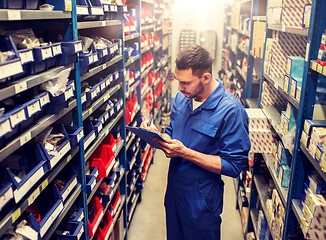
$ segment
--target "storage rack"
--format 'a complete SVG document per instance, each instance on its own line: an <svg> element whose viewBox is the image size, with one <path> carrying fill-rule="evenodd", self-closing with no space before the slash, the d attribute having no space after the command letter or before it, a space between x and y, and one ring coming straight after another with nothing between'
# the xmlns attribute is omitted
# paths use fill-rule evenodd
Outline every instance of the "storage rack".
<svg viewBox="0 0 326 240"><path fill-rule="evenodd" d="M281 116L279 108L274 106L266 106L262 104L262 86L264 81L269 82L278 92L295 110L296 124L296 128L293 151L286 150L291 158L290 175L289 186L286 188L281 186L275 172L273 156L270 154L255 154L253 158L253 164L250 168L252 176L250 192L247 196L249 215L243 222L244 234L245 239L247 233L254 232L257 238L258 230L257 222L258 220L258 209L262 210L267 221L268 228L272 229L272 223L268 215L266 200L271 197L269 191L271 190L266 179L266 174L274 184L285 210L285 215L281 239L287 239L291 238L299 239L304 238L300 225L303 220L303 214L300 208L301 196L303 192L304 184L309 169L316 170L325 182L326 180L326 175L319 164L300 140L305 119L312 119L316 109L320 109L320 105L315 104L317 81L320 76L325 74L324 67L316 63L316 61L321 40L321 36L325 29L325 17L322 13L326 10L326 1L312 0L310 23L307 29L299 28L270 25L266 16L268 11L266 1L253 1L238 1L239 6L251 2L252 6L251 11L251 26L254 21L261 20L266 21L264 50L262 59L254 59L262 62L261 75L258 99L253 100L246 95L245 101L241 102L248 107L255 108L259 106L268 119L278 139L281 139L285 134L280 127L280 120ZM301 92L301 97L299 101L288 94L283 88L282 81L273 78L264 73L264 67L266 44L266 39L270 37L277 32L294 34L294 36L303 36L307 37L304 69ZM228 39L227 32L237 30L230 26L229 19L231 15L228 6L226 10L225 43ZM244 182L245 178L242 173L234 182L237 194L240 186L244 186ZM253 8L258 6L258 4L266 5L266 14L256 14ZM231 69L225 72L228 78L230 76L229 71L234 75L236 70L234 66L235 60L233 60L233 65L230 63ZM252 26L249 41L252 45ZM262 161L266 166L266 170L261 169ZM250 75L249 69L250 65L248 60L248 71L247 80ZM239 50L234 54L238 60ZM272 238L275 239L278 237L272 234ZM224 57L224 61L228 61L228 59ZM226 44L225 48L230 48ZM249 55L253 54L249 50ZM241 200L237 199L237 204Z"/></svg>
<svg viewBox="0 0 326 240"><path fill-rule="evenodd" d="M13 198L1 209L0 230L0 237L7 231L10 226L19 222L26 213L26 209L33 204L43 192L52 187L52 181L68 167L72 166L77 174L74 181L74 185L70 185L66 193L67 197L59 202L57 213L52 220L42 239L54 238L56 230L72 208L77 207L80 211L78 237L85 239L95 239L95 237L89 237L88 210L89 205L97 195L96 191L105 178L96 181L93 175L91 185L85 173L85 165L103 141L117 126L122 126L120 131L122 139L116 144L114 153L115 159L119 161L120 170L111 170L108 179L118 176L114 181L114 185L110 192L110 200L102 210L102 216L106 216L113 196L119 191L121 195L118 209L112 219L112 224L118 223L118 218L123 211L124 238L127 239L128 228L131 222L134 211L141 198L141 192L155 151L148 144L140 143L140 139L134 135L126 132L124 127L127 119L126 102L135 94L140 104L134 109L130 125L137 126L142 112L145 95L150 92L156 93L151 112L154 116L155 123L159 124L161 120L162 109L167 108L164 98L169 97L169 87L168 74L171 70L171 19L169 18L170 4L168 0L153 1L147 0L138 0L128 1L128 6L114 6L102 1L103 5L93 2L93 6L87 1L81 1L77 3L85 2L83 6L77 5L76 0L71 0L71 11L59 11L45 12L38 10L22 10L0 9L0 21L9 27L23 25L29 21L40 28L59 29L64 32L65 41L77 41L79 35L97 35L110 39L114 38L121 39L120 46L120 54L89 69L86 73L82 74L80 59L75 63L70 65L71 69L70 79L74 79L75 92L73 98L67 102L67 106L55 114L48 114L26 129L0 149L0 162L31 141L36 136L52 124L62 124L69 126L84 127L85 136L81 138L77 146L72 148L62 155L55 166L34 183L15 205ZM58 66L34 75L24 77L7 84L0 89L0 101L39 87L43 83L49 81L59 73L68 68L68 66ZM96 137L88 146L84 145L87 141L85 126L90 116L112 97L116 97L122 101L116 112L103 125L99 124L96 129ZM85 108L82 103L81 84L114 72L118 69L122 70L116 82L102 90L100 96ZM121 16L132 8L136 10L136 32L125 36L124 26ZM158 37L158 41L150 47L140 50L141 42L141 32L150 31ZM155 20L152 25L141 25L141 10L148 5ZM151 51L154 57L154 61L145 71L141 71L141 64L142 54ZM128 86L126 80L128 79L124 73L125 68L139 71L140 75L132 85ZM142 95L142 79L146 79L151 71L159 76ZM139 43L139 52L134 56L127 56L126 47L131 43ZM81 6L92 17L92 21L82 21L78 10ZM123 12L118 19L110 20L102 20L105 12L115 14ZM65 1L55 0L50 2L57 7L62 7ZM134 184L130 190L130 172L136 173L132 180ZM129 161L128 154L133 147L134 158ZM165 21L168 28L162 26ZM155 57L159 57L157 63Z"/></svg>
<svg viewBox="0 0 326 240"><path fill-rule="evenodd" d="M254 21L260 21L265 20L261 16L265 14L265 9L266 1L260 1L251 0L247 1L236 1L233 6L232 14L231 11L232 8L227 5L225 14L226 14L224 25L223 54L222 68L224 72L223 76L221 80L229 84L224 84L226 88L230 90L244 105L249 106L247 105L257 106L258 102L259 86L259 81L256 76L253 75L254 69L261 65L262 62L260 58L255 56L252 50L253 32L252 30ZM246 16L251 20L245 23L243 19L242 27L240 27L239 18L240 15ZM239 63L239 61L243 61L243 59L247 59L247 73L243 73L243 63ZM231 35L236 36L236 42L231 43ZM240 41L247 41L248 44L244 44Z"/></svg>

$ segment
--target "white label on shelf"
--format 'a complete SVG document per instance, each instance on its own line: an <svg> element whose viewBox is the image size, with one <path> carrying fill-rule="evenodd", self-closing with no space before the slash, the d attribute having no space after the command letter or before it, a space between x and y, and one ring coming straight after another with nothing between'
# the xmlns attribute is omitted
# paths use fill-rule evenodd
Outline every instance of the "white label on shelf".
<svg viewBox="0 0 326 240"><path fill-rule="evenodd" d="M42 57L43 60L53 57L51 47L49 47L41 49L41 53Z"/></svg>
<svg viewBox="0 0 326 240"><path fill-rule="evenodd" d="M22 146L23 145L31 139L31 132L28 132L26 133L20 137L19 142L20 140L20 146Z"/></svg>
<svg viewBox="0 0 326 240"><path fill-rule="evenodd" d="M62 54L61 43L60 45L52 46L53 51L53 55L56 56Z"/></svg>
<svg viewBox="0 0 326 240"><path fill-rule="evenodd" d="M75 53L82 51L82 43L80 42L78 42L74 44L75 49Z"/></svg>
<svg viewBox="0 0 326 240"><path fill-rule="evenodd" d="M77 178L75 177L74 179L64 192L62 195L63 201L65 201L65 200L74 187L77 185Z"/></svg>
<svg viewBox="0 0 326 240"><path fill-rule="evenodd" d="M27 107L28 116L30 117L37 112L41 110L40 103L39 101L36 102L28 106Z"/></svg>
<svg viewBox="0 0 326 240"><path fill-rule="evenodd" d="M33 52L31 48L29 51L25 52L21 52L20 51L19 56L21 60L21 64L23 64L34 61Z"/></svg>
<svg viewBox="0 0 326 240"><path fill-rule="evenodd" d="M104 122L106 122L109 118L109 112L106 112L104 116Z"/></svg>
<svg viewBox="0 0 326 240"><path fill-rule="evenodd" d="M16 94L26 90L27 88L27 82L21 82L14 85L15 89L15 92Z"/></svg>
<svg viewBox="0 0 326 240"><path fill-rule="evenodd" d="M65 146L58 152L54 155L50 161L51 168L53 168L65 154L69 151L71 147L70 142L67 142Z"/></svg>
<svg viewBox="0 0 326 240"><path fill-rule="evenodd" d="M28 206L30 206L40 194L40 188L37 188L28 198L27 200L28 204Z"/></svg>
<svg viewBox="0 0 326 240"><path fill-rule="evenodd" d="M97 93L99 95L101 91L100 85L97 85L96 90L95 90Z"/></svg>
<svg viewBox="0 0 326 240"><path fill-rule="evenodd" d="M114 52L114 48L112 47L110 47L110 54L113 54Z"/></svg>
<svg viewBox="0 0 326 240"><path fill-rule="evenodd" d="M28 180L22 185L14 191L15 202L18 203L22 198L34 185L44 174L43 166L42 166L33 174L32 175Z"/></svg>
<svg viewBox="0 0 326 240"><path fill-rule="evenodd" d="M81 236L84 231L84 229L83 225L82 225L80 230L77 235L77 240L79 240Z"/></svg>
<svg viewBox="0 0 326 240"><path fill-rule="evenodd" d="M46 104L50 102L49 94L48 93L43 96L39 98L41 107L42 107Z"/></svg>
<svg viewBox="0 0 326 240"><path fill-rule="evenodd" d="M108 54L108 50L109 49L105 48L103 50L103 56L109 55Z"/></svg>
<svg viewBox="0 0 326 240"><path fill-rule="evenodd" d="M98 219L97 220L92 230L92 233L95 234L96 230L97 230L100 223L102 219L104 214L102 210L101 212Z"/></svg>
<svg viewBox="0 0 326 240"><path fill-rule="evenodd" d="M97 178L99 174L99 173L98 169L94 174L95 178Z"/></svg>
<svg viewBox="0 0 326 240"><path fill-rule="evenodd" d="M18 61L10 63L0 66L0 79L9 77L19 73L23 72L22 66L20 61Z"/></svg>
<svg viewBox="0 0 326 240"><path fill-rule="evenodd" d="M63 209L64 207L63 208L63 203L61 200L60 203L50 216L48 218L41 228L40 229L40 234L42 238L46 232L47 232L49 228L52 224L54 221L58 216Z"/></svg>
<svg viewBox="0 0 326 240"><path fill-rule="evenodd" d="M96 178L93 178L93 180L91 184L91 190L92 192L95 187L96 183Z"/></svg>
<svg viewBox="0 0 326 240"><path fill-rule="evenodd" d="M309 54L310 42L308 42L306 48L306 50L305 61L308 62Z"/></svg>
<svg viewBox="0 0 326 240"><path fill-rule="evenodd" d="M8 119L6 120L0 124L0 136L2 136L11 131L10 120Z"/></svg>
<svg viewBox="0 0 326 240"><path fill-rule="evenodd" d="M123 11L126 12L128 11L128 7L125 5L123 5Z"/></svg>
<svg viewBox="0 0 326 240"><path fill-rule="evenodd" d="M105 12L109 12L109 6L107 5L102 5L104 6L104 10Z"/></svg>
<svg viewBox="0 0 326 240"><path fill-rule="evenodd" d="M102 123L100 123L98 127L98 132L100 132L101 131L103 126L102 127Z"/></svg>
<svg viewBox="0 0 326 240"><path fill-rule="evenodd" d="M13 128L19 123L25 120L26 120L25 110L23 109L21 109L21 110L14 114L10 115L10 120L12 128Z"/></svg>
<svg viewBox="0 0 326 240"><path fill-rule="evenodd" d="M11 199L13 198L13 192L12 187L11 187L7 189L7 191L0 196L0 209Z"/></svg>
<svg viewBox="0 0 326 240"><path fill-rule="evenodd" d="M97 91L95 88L91 93L91 99L93 100L97 95Z"/></svg>
<svg viewBox="0 0 326 240"><path fill-rule="evenodd" d="M82 129L77 135L77 142L81 141L80 140L84 135L84 133Z"/></svg>
<svg viewBox="0 0 326 240"><path fill-rule="evenodd" d="M73 88L71 87L67 89L66 90L64 94L65 94L65 101L66 101L75 95L73 93Z"/></svg>
<svg viewBox="0 0 326 240"><path fill-rule="evenodd" d="M97 62L98 60L98 56L99 55L95 54L93 56L93 62Z"/></svg>
<svg viewBox="0 0 326 240"><path fill-rule="evenodd" d="M21 11L17 10L7 10L8 18L9 21L16 20L21 20Z"/></svg>
<svg viewBox="0 0 326 240"><path fill-rule="evenodd" d="M85 150L89 145L95 138L95 132L93 133L92 134L87 140L87 142L86 140L84 144L85 146Z"/></svg>
<svg viewBox="0 0 326 240"><path fill-rule="evenodd" d="M102 7L92 7L91 9L92 15L103 15L104 14L103 9Z"/></svg>
<svg viewBox="0 0 326 240"><path fill-rule="evenodd" d="M88 58L89 65L90 63L91 65L94 61L94 59L93 55L89 55Z"/></svg>
<svg viewBox="0 0 326 240"><path fill-rule="evenodd" d="M116 11L118 11L118 7L115 5L114 7L114 11L118 12Z"/></svg>
<svg viewBox="0 0 326 240"><path fill-rule="evenodd" d="M106 86L106 82L104 82L100 84L101 91L105 90Z"/></svg>
<svg viewBox="0 0 326 240"><path fill-rule="evenodd" d="M115 78L116 80L119 79L119 73L117 71L115 74Z"/></svg>
<svg viewBox="0 0 326 240"><path fill-rule="evenodd" d="M110 111L110 112L111 117L114 113L114 108L111 108Z"/></svg>
<svg viewBox="0 0 326 240"><path fill-rule="evenodd" d="M77 6L76 9L77 15L89 15L88 8L89 7L83 7Z"/></svg>
<svg viewBox="0 0 326 240"><path fill-rule="evenodd" d="M323 66L319 64L317 66L317 72L322 74L323 72Z"/></svg>
<svg viewBox="0 0 326 240"><path fill-rule="evenodd" d="M81 103L82 103L86 102L87 98L86 94L85 94L81 96Z"/></svg>
<svg viewBox="0 0 326 240"><path fill-rule="evenodd" d="M84 212L82 211L78 219L76 220L80 222L80 220L81 222L84 217Z"/></svg>

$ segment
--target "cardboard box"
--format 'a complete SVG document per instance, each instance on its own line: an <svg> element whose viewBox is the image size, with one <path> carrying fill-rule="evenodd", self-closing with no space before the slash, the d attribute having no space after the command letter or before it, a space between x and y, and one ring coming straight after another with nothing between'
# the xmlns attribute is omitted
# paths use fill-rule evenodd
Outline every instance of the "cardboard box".
<svg viewBox="0 0 326 240"><path fill-rule="evenodd" d="M265 34L266 22L261 22L255 21L253 24L253 29L252 48L252 52L254 56L261 58L263 57L264 42L265 40L264 38Z"/></svg>
<svg viewBox="0 0 326 240"><path fill-rule="evenodd" d="M326 193L326 182L314 171L308 172L307 185L312 193L321 195L325 195Z"/></svg>
<svg viewBox="0 0 326 240"><path fill-rule="evenodd" d="M322 127L326 128L326 120L312 120L306 119L304 125L304 131L309 135L307 136L311 136L312 128L315 127Z"/></svg>
<svg viewBox="0 0 326 240"><path fill-rule="evenodd" d="M293 56L289 56L287 59L286 69L286 73L288 76L296 78L297 77L302 78L303 75L304 65L305 62L303 57Z"/></svg>
<svg viewBox="0 0 326 240"><path fill-rule="evenodd" d="M279 180L282 187L287 187L289 186L290 174L290 169L288 165L282 165L280 166L279 175Z"/></svg>
<svg viewBox="0 0 326 240"><path fill-rule="evenodd" d="M303 131L301 137L301 141L306 148L308 149L309 145L310 138L307 134L307 133Z"/></svg>
<svg viewBox="0 0 326 240"><path fill-rule="evenodd" d="M317 145L314 141L310 139L309 145L308 149L311 155L314 157L316 152L317 146Z"/></svg>
<svg viewBox="0 0 326 240"><path fill-rule="evenodd" d="M321 218L326 218L326 202L323 196L311 193L309 194L307 194L305 202L307 203L307 205L313 216Z"/></svg>

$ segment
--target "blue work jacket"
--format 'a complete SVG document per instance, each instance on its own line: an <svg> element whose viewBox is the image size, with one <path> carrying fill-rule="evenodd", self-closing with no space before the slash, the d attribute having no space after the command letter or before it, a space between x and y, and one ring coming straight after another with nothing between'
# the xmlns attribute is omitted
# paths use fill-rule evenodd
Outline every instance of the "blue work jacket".
<svg viewBox="0 0 326 240"><path fill-rule="evenodd" d="M194 110L192 106L192 99L186 98L180 91L176 95L170 117L170 126L166 128L165 133L169 135L172 139L176 139L180 141L187 147L202 153L221 157L221 174L232 177L237 177L247 163L251 143L248 134L248 117L244 108L238 100L230 92L226 90L221 82L216 79L220 83L210 95L204 103ZM216 177L217 174L210 172L187 160L180 158L172 158L170 164L169 174L175 173L180 176L192 178L203 178Z"/></svg>

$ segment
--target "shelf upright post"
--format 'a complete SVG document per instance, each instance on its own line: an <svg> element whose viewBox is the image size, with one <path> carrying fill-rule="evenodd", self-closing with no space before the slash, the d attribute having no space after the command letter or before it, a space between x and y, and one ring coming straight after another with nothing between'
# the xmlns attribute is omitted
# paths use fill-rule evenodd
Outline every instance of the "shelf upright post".
<svg viewBox="0 0 326 240"><path fill-rule="evenodd" d="M252 48L253 36L253 25L254 27L253 20L253 16L257 16L258 14L259 4L259 0L252 0L251 8L250 25L249 41L248 56L247 54L248 65L246 79L245 92L244 97L245 97L244 101L246 102L246 99L250 99L251 98L252 90L252 76L254 65L254 58L250 53Z"/></svg>
<svg viewBox="0 0 326 240"><path fill-rule="evenodd" d="M82 187L82 198L84 213L84 227L85 239L88 239L89 234L88 233L88 210L87 205L86 182L85 162L84 155L84 137L81 139L79 143L80 165L80 171ZM80 71L79 58L77 58L77 62L75 64L75 84L77 104L77 123L79 127L83 126L82 112L81 93ZM78 40L77 16L76 4L76 0L72 0L72 36L73 40Z"/></svg>
<svg viewBox="0 0 326 240"><path fill-rule="evenodd" d="M123 110L124 108L122 120L124 122L122 123L123 129L119 131L121 131L121 135L123 140L124 140L124 146L122 150L120 152L120 162L124 168L126 170L127 168L127 157L126 150L127 152L126 146L127 142L126 141L126 127L125 129L126 123L126 116L125 112L126 106L126 93L125 78L123 75L123 91L122 95L123 99ZM120 188L121 194L126 196L126 200L124 203L123 209L124 229L126 230L125 239L127 239L128 232L127 215L128 217L127 208L127 178L126 174L127 175L126 171L125 172L122 179L120 184ZM122 62L122 66L124 70L125 68L125 54L124 47L125 49L124 30L124 22L122 19L121 27L121 31L122 51L123 57Z"/></svg>
<svg viewBox="0 0 326 240"><path fill-rule="evenodd" d="M326 25L326 16L324 13L326 9L326 1L320 0L313 0L312 3L310 23L308 37L305 60L305 64L302 83L301 96L298 112L296 133L294 145L293 158L291 167L291 171L288 195L287 198L288 199L286 209L285 222L289 224L285 224L283 234L284 239L288 233L295 232L295 224L296 220L292 211L290 211L293 198L299 199L302 193L305 174L305 168L302 153L299 153L301 135L305 119L311 119L312 117L316 93L316 89L318 74L315 72L309 70L310 66L310 60L314 60L317 59L319 47L321 40L321 36L325 29Z"/></svg>

